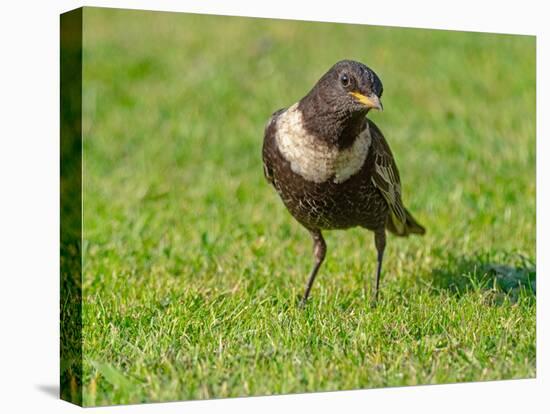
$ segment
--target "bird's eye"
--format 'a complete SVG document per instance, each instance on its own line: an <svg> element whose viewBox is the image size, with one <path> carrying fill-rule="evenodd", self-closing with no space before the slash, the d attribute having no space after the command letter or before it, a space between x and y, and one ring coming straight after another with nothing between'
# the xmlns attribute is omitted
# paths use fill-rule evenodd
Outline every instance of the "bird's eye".
<svg viewBox="0 0 550 414"><path fill-rule="evenodd" d="M341 75L340 80L343 86L348 86L350 82L350 80L347 74L345 74L345 73Z"/></svg>

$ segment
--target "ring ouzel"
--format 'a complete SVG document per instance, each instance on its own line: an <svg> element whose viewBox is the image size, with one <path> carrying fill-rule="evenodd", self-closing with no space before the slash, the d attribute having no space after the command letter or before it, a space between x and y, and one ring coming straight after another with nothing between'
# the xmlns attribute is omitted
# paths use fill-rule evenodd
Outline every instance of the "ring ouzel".
<svg viewBox="0 0 550 414"><path fill-rule="evenodd" d="M425 229L412 216L404 206L401 197L400 176L390 148L379 128L366 116L371 109L383 110L381 100L383 85L375 72L360 62L345 60L337 63L324 74L309 93L298 102L287 108L278 110L272 115L265 128L263 148L263 164L265 177L275 188L292 216L310 232L314 246L314 264L308 279L302 303L306 302L313 283L326 254L326 245L322 234L323 230L348 228L360 226L374 232L374 240L377 251L377 263L375 301L377 300L382 262L386 241L386 229L399 236L425 233Z"/></svg>

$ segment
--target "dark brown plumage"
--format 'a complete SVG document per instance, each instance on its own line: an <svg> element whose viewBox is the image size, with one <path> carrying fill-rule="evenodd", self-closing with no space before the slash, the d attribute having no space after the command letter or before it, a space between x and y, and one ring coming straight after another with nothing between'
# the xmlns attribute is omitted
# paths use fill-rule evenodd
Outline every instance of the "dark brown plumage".
<svg viewBox="0 0 550 414"><path fill-rule="evenodd" d="M386 239L386 229L397 235L424 234L425 230L412 216L402 204L400 177L389 146L380 130L366 115L370 109L381 109L382 83L376 74L364 64L352 61L342 61L334 65L298 103L274 113L265 128L263 151L264 172L268 181L274 186L288 210L311 234L314 245L314 265L309 276L302 302L306 301L317 273L325 257L326 247L321 230L342 229L358 226L374 231L374 240L378 255L375 298L377 298L381 268Z"/></svg>

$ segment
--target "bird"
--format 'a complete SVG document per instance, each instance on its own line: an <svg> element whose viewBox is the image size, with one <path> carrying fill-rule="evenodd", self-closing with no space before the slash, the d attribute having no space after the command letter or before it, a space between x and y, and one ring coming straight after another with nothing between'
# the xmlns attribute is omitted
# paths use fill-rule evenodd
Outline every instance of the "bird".
<svg viewBox="0 0 550 414"><path fill-rule="evenodd" d="M401 181L394 157L388 143L381 131L373 121L367 117L370 110L383 110L382 101L383 85L377 74L363 63L351 60L342 60L333 65L317 82L305 96L291 106L275 111L265 125L262 150L263 170L266 179L275 189L289 212L310 234L313 242L313 263L300 304L305 305L319 270L325 258L327 249L323 231L361 227L372 232L377 253L376 280L373 303L377 303L384 251L386 246L386 230L398 236L423 235L426 230L412 215L402 202Z"/></svg>

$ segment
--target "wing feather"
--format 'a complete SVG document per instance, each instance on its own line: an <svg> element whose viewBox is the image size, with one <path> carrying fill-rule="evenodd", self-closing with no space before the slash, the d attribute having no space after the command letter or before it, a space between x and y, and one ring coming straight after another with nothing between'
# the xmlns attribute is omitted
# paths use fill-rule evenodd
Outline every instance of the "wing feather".
<svg viewBox="0 0 550 414"><path fill-rule="evenodd" d="M388 204L390 211L393 224L399 234L406 233L407 214L403 205L401 195L401 185L399 173L389 146L379 129L369 120L369 125L373 141L372 147L375 152L375 165L371 180L376 187L377 187Z"/></svg>
<svg viewBox="0 0 550 414"><path fill-rule="evenodd" d="M276 121L279 115L287 109L285 107L274 112L269 119L264 129L264 140L262 152L263 154L263 167L264 175L266 179L270 184L274 185L273 172L271 166L271 158L269 153L270 151L269 147L272 142L274 138Z"/></svg>

